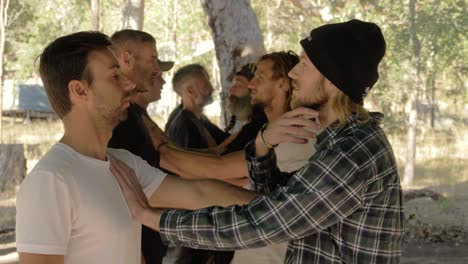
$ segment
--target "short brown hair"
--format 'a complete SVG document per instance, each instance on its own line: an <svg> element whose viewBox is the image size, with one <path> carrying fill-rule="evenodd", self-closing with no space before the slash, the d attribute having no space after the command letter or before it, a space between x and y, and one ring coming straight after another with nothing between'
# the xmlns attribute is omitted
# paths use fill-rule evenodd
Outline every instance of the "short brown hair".
<svg viewBox="0 0 468 264"><path fill-rule="evenodd" d="M112 33L111 40L114 46L120 46L124 43L128 41L132 41L141 43L143 42L156 43L156 41L154 37L150 34L146 32L138 30L128 29L123 29L125 30L116 31L113 35Z"/></svg>
<svg viewBox="0 0 468 264"><path fill-rule="evenodd" d="M290 51L286 51L274 52L268 53L260 57L259 62L267 60L271 60L273 63L273 76L272 76L274 80L283 79L288 80L290 86L290 90L288 92L286 101L287 105L286 107L289 112L290 109L290 103L292 95L292 79L288 75L289 71L300 61L299 56L295 52L288 50Z"/></svg>
<svg viewBox="0 0 468 264"><path fill-rule="evenodd" d="M51 105L57 115L62 119L71 109L71 101L69 95L68 85L71 80L85 80L91 85L93 77L87 68L89 54L93 51L105 49L112 44L108 36L100 32L90 31L84 31L61 37L49 44L43 51L39 58L40 59L39 72Z"/></svg>

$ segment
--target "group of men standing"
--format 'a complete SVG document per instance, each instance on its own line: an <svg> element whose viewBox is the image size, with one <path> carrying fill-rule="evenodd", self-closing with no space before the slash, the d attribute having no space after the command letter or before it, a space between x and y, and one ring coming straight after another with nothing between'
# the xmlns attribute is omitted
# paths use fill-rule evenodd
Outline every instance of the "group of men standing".
<svg viewBox="0 0 468 264"><path fill-rule="evenodd" d="M21 263L224 263L254 261L296 263L399 263L404 221L400 184L392 149L379 125L383 114L368 112L363 106L364 99L378 79L378 66L385 53L386 44L380 28L372 23L352 19L348 22L319 26L300 42L303 51L300 56L292 52L272 52L243 67L234 75L228 107L235 116L226 132L218 128L203 115L203 107L212 102L213 89L207 71L197 63L178 68L172 80L172 85L182 102L171 115L164 133L149 117L147 110L149 104L160 99L163 83L162 72L173 68L173 63L159 61L155 38L148 33L134 30L121 30L110 37L98 32L81 32L58 38L46 47L40 57L40 73L52 106L64 123L65 135L41 160L23 182L17 200L17 245Z"/></svg>

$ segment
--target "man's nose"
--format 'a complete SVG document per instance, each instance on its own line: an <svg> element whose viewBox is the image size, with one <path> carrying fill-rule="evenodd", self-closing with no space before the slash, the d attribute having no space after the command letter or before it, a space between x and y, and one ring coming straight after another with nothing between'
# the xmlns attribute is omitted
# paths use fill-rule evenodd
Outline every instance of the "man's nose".
<svg viewBox="0 0 468 264"><path fill-rule="evenodd" d="M288 72L288 76L292 79L296 79L297 75L298 67L299 64L297 64Z"/></svg>
<svg viewBox="0 0 468 264"><path fill-rule="evenodd" d="M158 61L154 61L156 62L153 64L153 72L157 74L162 74L162 72Z"/></svg>
<svg viewBox="0 0 468 264"><path fill-rule="evenodd" d="M235 88L236 90L236 85L235 84L233 85L229 88L228 93L229 95L233 95Z"/></svg>

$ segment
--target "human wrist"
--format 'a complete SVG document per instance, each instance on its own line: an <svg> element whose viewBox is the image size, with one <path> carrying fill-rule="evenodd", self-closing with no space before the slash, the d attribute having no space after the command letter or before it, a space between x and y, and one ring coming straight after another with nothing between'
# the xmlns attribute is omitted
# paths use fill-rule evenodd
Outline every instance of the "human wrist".
<svg viewBox="0 0 468 264"><path fill-rule="evenodd" d="M260 157L266 155L270 150L270 149L266 147L262 140L260 132L259 132L256 137L255 140L255 157Z"/></svg>
<svg viewBox="0 0 468 264"><path fill-rule="evenodd" d="M279 145L277 144L273 145L269 143L265 136L265 131L267 128L269 123L267 122L261 127L260 131L260 135L261 141L265 147L269 149L269 150L273 149Z"/></svg>
<svg viewBox="0 0 468 264"><path fill-rule="evenodd" d="M159 231L160 227L159 228L160 217L161 219L162 210L160 209L151 208L147 208L142 212L141 217L141 219L139 219L142 224L147 226L154 230Z"/></svg>

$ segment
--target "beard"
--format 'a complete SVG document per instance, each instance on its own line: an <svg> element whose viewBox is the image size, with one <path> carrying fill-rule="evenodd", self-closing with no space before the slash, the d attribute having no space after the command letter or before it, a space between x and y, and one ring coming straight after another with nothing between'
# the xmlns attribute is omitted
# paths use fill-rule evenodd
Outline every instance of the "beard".
<svg viewBox="0 0 468 264"><path fill-rule="evenodd" d="M250 101L251 100L250 95L246 95L241 97L234 96L233 95L229 96L229 101L227 107L231 114L239 119L244 120L251 116L252 112L252 107Z"/></svg>
<svg viewBox="0 0 468 264"><path fill-rule="evenodd" d="M199 96L195 98L195 104L201 107L204 107L212 103L213 102L213 98L211 94L207 96L205 96L199 95Z"/></svg>
<svg viewBox="0 0 468 264"><path fill-rule="evenodd" d="M121 122L125 121L127 119L128 115L127 109L123 109L122 107L118 107L111 109L104 107L98 107L96 110L96 118L97 116L96 122L103 124L106 124L106 126L110 126L114 128Z"/></svg>
<svg viewBox="0 0 468 264"><path fill-rule="evenodd" d="M292 98L290 104L291 109L295 109L299 107L305 107L318 111L326 104L327 104L330 98L326 93L320 92L320 93L316 99L312 102L307 102L302 98L297 97L293 92Z"/></svg>

